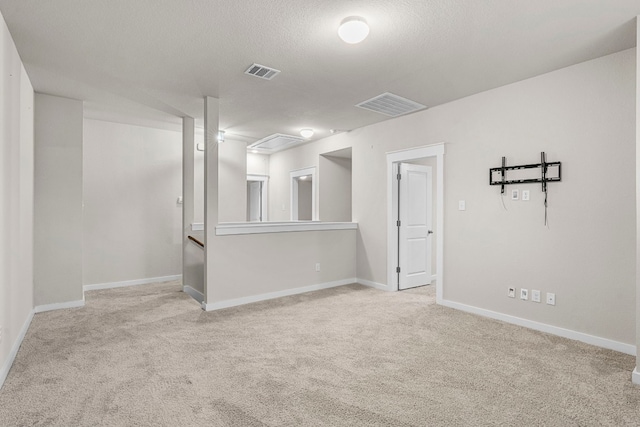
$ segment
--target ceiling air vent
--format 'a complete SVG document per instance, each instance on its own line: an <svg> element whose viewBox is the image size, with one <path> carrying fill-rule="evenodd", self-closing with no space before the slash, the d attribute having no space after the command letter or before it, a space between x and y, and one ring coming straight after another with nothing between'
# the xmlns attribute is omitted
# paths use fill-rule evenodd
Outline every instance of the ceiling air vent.
<svg viewBox="0 0 640 427"><path fill-rule="evenodd" d="M270 80L281 72L278 70L255 63L249 67L244 73L250 75L257 77L268 80Z"/></svg>
<svg viewBox="0 0 640 427"><path fill-rule="evenodd" d="M301 137L282 134L273 134L258 141L248 146L248 149L262 150L266 153L276 152L306 142L307 140Z"/></svg>
<svg viewBox="0 0 640 427"><path fill-rule="evenodd" d="M356 105L358 107L389 116L394 117L414 112L426 108L426 106L394 94L387 92Z"/></svg>

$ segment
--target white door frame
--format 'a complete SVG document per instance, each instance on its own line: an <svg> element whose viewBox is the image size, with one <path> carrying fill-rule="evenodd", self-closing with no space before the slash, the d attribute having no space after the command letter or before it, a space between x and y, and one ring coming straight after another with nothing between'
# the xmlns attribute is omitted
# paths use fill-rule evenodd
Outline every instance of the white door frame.
<svg viewBox="0 0 640 427"><path fill-rule="evenodd" d="M297 178L304 176L311 175L312 183L312 221L318 221L316 201L317 190L316 192L317 185L316 166L295 170L290 172L290 217L292 221L297 221L298 215L298 182Z"/></svg>
<svg viewBox="0 0 640 427"><path fill-rule="evenodd" d="M268 195L268 190L267 192L269 176L263 175L259 175L247 174L247 181L262 181L261 201L262 209L262 222L268 221L268 200L267 202Z"/></svg>
<svg viewBox="0 0 640 427"><path fill-rule="evenodd" d="M436 217L435 233L436 243L436 301L439 305L443 299L443 289L444 285L443 276L444 208L444 185L443 181L444 175L444 143L437 144L387 153L386 163L387 167L387 289L391 291L398 291L398 283L396 270L398 255L398 234L397 225L394 219L397 211L398 201L396 178L399 163L415 160L427 157L436 157Z"/></svg>

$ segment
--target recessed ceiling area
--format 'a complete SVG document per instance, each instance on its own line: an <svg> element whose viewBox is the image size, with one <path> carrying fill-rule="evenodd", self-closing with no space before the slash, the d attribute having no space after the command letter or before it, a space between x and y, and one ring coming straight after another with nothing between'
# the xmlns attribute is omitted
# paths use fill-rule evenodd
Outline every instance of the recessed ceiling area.
<svg viewBox="0 0 640 427"><path fill-rule="evenodd" d="M307 142L305 138L291 135L278 134L274 134L259 140L251 144L247 148L250 150L254 150L258 153L265 154L270 154L299 145L303 143Z"/></svg>
<svg viewBox="0 0 640 427"><path fill-rule="evenodd" d="M640 14L640 3L636 0L539 0L534 1L488 0L479 2L443 0L363 1L324 0L320 2L245 0L226 2L206 0L157 2L152 0L93 2L70 0L0 0L0 8L36 91L85 101L96 117L116 115L139 116L154 122L164 120L175 125L184 116L194 117L198 126L203 127L203 97L208 96L220 98L220 127L226 131L227 140L241 140L248 145L273 134L297 135L304 126L315 130L312 140L331 135L330 129L351 130L392 118L387 115L354 106L388 92L431 108L447 102L635 46L635 17ZM338 37L339 24L348 16L360 16L367 22L371 32L360 44L347 44ZM262 64L279 72L272 80L245 75L250 64Z"/></svg>

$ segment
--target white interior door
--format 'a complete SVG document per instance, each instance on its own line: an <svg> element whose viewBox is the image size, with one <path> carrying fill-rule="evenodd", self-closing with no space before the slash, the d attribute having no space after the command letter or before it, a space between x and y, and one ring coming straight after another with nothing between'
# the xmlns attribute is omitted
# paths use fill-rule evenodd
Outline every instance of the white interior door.
<svg viewBox="0 0 640 427"><path fill-rule="evenodd" d="M399 289L406 289L431 283L432 209L432 167L401 163L399 169L399 211L398 215L399 257L399 266L398 277Z"/></svg>
<svg viewBox="0 0 640 427"><path fill-rule="evenodd" d="M247 221L253 222L258 221L262 221L262 181L248 181L247 184Z"/></svg>

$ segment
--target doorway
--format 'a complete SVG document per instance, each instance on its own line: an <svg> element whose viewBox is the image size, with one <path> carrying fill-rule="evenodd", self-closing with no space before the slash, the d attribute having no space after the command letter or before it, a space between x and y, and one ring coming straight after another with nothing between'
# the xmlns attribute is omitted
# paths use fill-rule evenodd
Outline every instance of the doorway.
<svg viewBox="0 0 640 427"><path fill-rule="evenodd" d="M291 210L291 221L317 221L316 192L317 183L316 176L316 168L312 167L290 172L290 192L291 198L290 202Z"/></svg>
<svg viewBox="0 0 640 427"><path fill-rule="evenodd" d="M443 258L444 226L443 214L444 210L444 143L390 153L387 153L387 243L387 288L391 291L401 290L398 271L402 255L399 245L399 237L398 214L400 207L399 191L397 176L400 170L400 163L413 163L421 159L435 159L435 169L432 174L432 178L435 182L435 190L432 196L435 206L435 223L431 229L433 233L429 234L431 240L435 240L435 273L432 277L436 283L436 302L441 303L443 299L444 282L443 269L444 262ZM425 254L421 257L425 265L429 262Z"/></svg>
<svg viewBox="0 0 640 427"><path fill-rule="evenodd" d="M267 199L268 177L260 175L247 175L247 222L262 222L268 220L268 208Z"/></svg>

